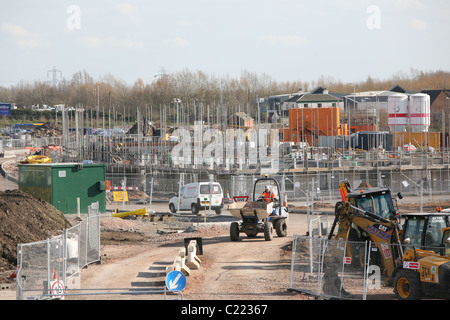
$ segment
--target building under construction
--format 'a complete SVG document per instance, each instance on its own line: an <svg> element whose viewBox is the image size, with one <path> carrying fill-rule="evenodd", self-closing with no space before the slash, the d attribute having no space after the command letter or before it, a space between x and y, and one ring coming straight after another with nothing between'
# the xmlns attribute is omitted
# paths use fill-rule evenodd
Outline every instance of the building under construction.
<svg viewBox="0 0 450 320"><path fill-rule="evenodd" d="M37 147L55 144L63 146L51 156L55 162L82 162L105 163L107 179L114 186L121 186L125 180L128 186L138 188L148 194L165 198L178 191L180 186L186 183L209 180L219 181L231 195L245 195L251 188L253 180L261 175L268 174L278 179L289 199L332 199L339 196L338 184L342 180L349 180L353 186L364 180L374 186L389 186L396 192L401 191L405 194L431 196L438 194L447 194L450 190L450 154L446 148L441 148L440 132L412 131L410 125L396 131L383 132L375 131L378 118L375 113L343 110L332 102L330 106L293 108L288 109L288 123L253 120L248 114L232 114L223 118L217 115L205 119L218 118L215 122L202 120L201 116L195 121L174 121L171 127L161 110L160 122L155 123L137 112L136 123L93 130L93 119L84 118L87 114L77 110L62 113L63 132L61 138L42 137L38 138L22 137L10 143L16 147ZM184 147L182 157L191 161L182 161L174 157L174 149ZM391 118L401 120L406 112L399 113L395 107Z"/></svg>

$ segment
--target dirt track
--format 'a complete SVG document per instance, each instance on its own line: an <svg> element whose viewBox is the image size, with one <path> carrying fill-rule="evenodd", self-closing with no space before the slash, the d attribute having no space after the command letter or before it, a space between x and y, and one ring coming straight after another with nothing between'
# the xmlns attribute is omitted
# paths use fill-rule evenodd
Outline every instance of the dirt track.
<svg viewBox="0 0 450 320"><path fill-rule="evenodd" d="M245 300L284 299L311 299L301 295L288 292L290 273L290 244L292 240L292 233L305 233L305 215L296 214L289 217L289 236L284 238L274 237L272 241L265 241L262 234L255 238L248 238L243 234L239 242L231 242L229 235L229 224L205 227L199 226L197 231L162 235L156 235L149 230L148 222L138 221L126 221L128 227L147 235L142 239L136 239L135 232L127 235L125 240L110 240L117 236L111 230L102 233L102 241L111 243L102 247L103 264L89 266L82 274L82 288L128 288L134 290L164 286L165 267L172 263L180 248L184 247L184 238L202 237L203 255L199 255L201 265L199 270L192 270L187 279L186 289L183 291L184 299L195 300L226 300L241 299ZM143 295L121 295L119 299L160 299L163 297ZM153 227L164 227L160 222ZM97 299L105 299L105 296L98 296Z"/></svg>
<svg viewBox="0 0 450 320"><path fill-rule="evenodd" d="M310 300L315 298L306 295L289 292L291 252L290 247L293 233L304 235L307 229L306 214L290 214L288 225L288 237L280 238L275 235L272 241L265 241L261 233L255 238L249 238L241 234L240 241L232 242L229 237L229 224L200 227L195 231L189 223L171 222L151 222L143 220L126 220L108 217L102 218L102 263L90 266L82 271L82 287L94 289L123 288L134 291L146 288L164 288L165 268L172 263L180 248L184 247L184 238L202 237L203 255L199 256L202 261L200 270L191 270L191 274L187 277L187 284L183 294L185 300L274 300L283 299ZM75 299L134 299L162 299L162 295L122 295L79 296ZM401 211L417 211L417 203L404 203ZM157 230L169 230L168 228L177 228L179 233L162 234ZM424 205L424 211L434 211L437 203ZM440 202L441 207L450 207L450 202ZM332 210L333 204L323 205ZM167 204L159 204L163 211Z"/></svg>

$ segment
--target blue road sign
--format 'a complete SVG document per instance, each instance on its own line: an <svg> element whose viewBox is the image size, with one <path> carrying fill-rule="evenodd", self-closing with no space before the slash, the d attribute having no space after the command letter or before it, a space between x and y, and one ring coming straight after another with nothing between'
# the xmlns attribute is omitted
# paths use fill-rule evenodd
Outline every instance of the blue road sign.
<svg viewBox="0 0 450 320"><path fill-rule="evenodd" d="M186 284L186 278L182 272L178 271L171 271L171 272L167 274L165 282L167 287L170 291L177 291L177 292L181 291L185 288Z"/></svg>

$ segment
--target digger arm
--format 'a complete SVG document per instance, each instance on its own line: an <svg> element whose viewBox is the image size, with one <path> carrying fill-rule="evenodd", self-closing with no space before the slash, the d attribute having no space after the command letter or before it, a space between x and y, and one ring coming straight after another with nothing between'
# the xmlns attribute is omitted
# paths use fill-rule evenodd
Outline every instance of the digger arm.
<svg viewBox="0 0 450 320"><path fill-rule="evenodd" d="M347 195L350 191L351 193L350 183L348 181L344 181L339 184L339 188L342 200L342 201L346 201L348 200Z"/></svg>
<svg viewBox="0 0 450 320"><path fill-rule="evenodd" d="M328 239L333 237L334 230L338 224L339 226L337 232L334 238L340 240L347 241L348 239L349 232L353 224L357 226L369 234L372 241L381 253L387 273L389 277L393 274L396 264L395 257L402 254L402 249L400 243L398 231L399 229L396 222L382 218L370 212L365 211L351 205L347 202L338 202L336 205L335 219L332 226ZM399 254L393 254L392 250L400 250ZM394 248L390 244L399 245Z"/></svg>

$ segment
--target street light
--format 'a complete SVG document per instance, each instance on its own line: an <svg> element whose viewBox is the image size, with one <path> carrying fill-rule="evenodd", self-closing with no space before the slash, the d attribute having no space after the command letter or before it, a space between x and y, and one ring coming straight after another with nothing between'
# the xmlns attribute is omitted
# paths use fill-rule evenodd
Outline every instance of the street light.
<svg viewBox="0 0 450 320"><path fill-rule="evenodd" d="M179 103L181 103L181 99L175 98L174 97L173 102L177 103L176 104L176 115L177 127L179 127Z"/></svg>

